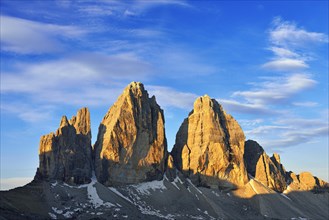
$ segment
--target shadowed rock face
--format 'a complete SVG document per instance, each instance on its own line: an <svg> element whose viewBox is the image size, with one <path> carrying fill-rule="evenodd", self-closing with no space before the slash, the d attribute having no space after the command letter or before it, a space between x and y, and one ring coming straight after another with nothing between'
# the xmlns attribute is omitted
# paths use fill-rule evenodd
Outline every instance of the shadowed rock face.
<svg viewBox="0 0 329 220"><path fill-rule="evenodd" d="M197 99L194 104L194 108L182 124L176 136L176 141L172 153L176 167L192 180L195 184L200 185L209 186L213 188L222 187L234 187L234 185L241 186L247 182L247 173L245 168L243 159L245 136L239 125L232 116L226 114L217 101L206 95Z"/></svg>
<svg viewBox="0 0 329 220"><path fill-rule="evenodd" d="M286 172L284 168L280 162L280 158L278 154L274 154L271 158L266 154L264 150L256 141L248 140L245 144L245 149L244 158L248 173L250 174L266 186L276 191L281 192L285 190L287 186L285 178L285 174Z"/></svg>
<svg viewBox="0 0 329 220"><path fill-rule="evenodd" d="M82 108L77 112L77 116L73 116L71 120L68 120L64 115L61 120L60 125L55 134L51 133L47 135L42 136L40 140L39 155L39 166L35 179L56 180L64 181L68 183L82 184L90 182L92 171L92 153L91 142L90 119L90 115L87 108Z"/></svg>
<svg viewBox="0 0 329 220"><path fill-rule="evenodd" d="M144 88L143 84L134 82L125 88L123 93L109 110L103 119L99 127L99 131L96 143L94 147L95 155L95 170L98 181L106 185L117 185L137 183L151 180L162 179L165 167L165 159L167 155L167 144L165 135L163 111L156 102L155 97L149 98L147 91Z"/></svg>

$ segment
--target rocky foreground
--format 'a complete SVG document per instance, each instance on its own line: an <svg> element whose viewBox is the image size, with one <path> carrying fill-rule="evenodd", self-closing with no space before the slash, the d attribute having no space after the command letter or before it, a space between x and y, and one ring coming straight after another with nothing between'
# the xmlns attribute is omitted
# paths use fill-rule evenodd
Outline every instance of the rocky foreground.
<svg viewBox="0 0 329 220"><path fill-rule="evenodd" d="M150 98L142 83L134 82L127 86L123 93L105 115L100 125L96 142L92 148L91 141L90 118L88 108L83 108L69 120L63 115L57 131L41 137L39 152L39 165L34 180L25 186L11 190L0 192L0 219L183 219L329 219L329 198L328 183L307 172L298 175L287 171L281 163L279 154L269 157L264 150L256 141L246 140L242 129L234 118L225 112L220 104L208 96L199 97L194 104L194 108L183 122L176 136L176 141L172 151L168 153L164 125L164 115L154 96Z"/></svg>

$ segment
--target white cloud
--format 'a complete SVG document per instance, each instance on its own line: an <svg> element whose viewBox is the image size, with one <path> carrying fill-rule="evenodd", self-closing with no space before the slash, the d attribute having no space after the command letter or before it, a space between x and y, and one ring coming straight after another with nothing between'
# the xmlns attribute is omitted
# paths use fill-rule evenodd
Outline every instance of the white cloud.
<svg viewBox="0 0 329 220"><path fill-rule="evenodd" d="M262 67L270 70L281 71L292 71L304 69L309 67L303 60L293 59L281 58L279 59L278 59L265 63Z"/></svg>
<svg viewBox="0 0 329 220"><path fill-rule="evenodd" d="M318 103L316 102L293 102L292 104L296 106L305 107L314 107L318 105Z"/></svg>
<svg viewBox="0 0 329 220"><path fill-rule="evenodd" d="M296 53L288 49L280 47L272 46L272 47L268 49L271 50L276 56L284 58L290 58L299 57L299 54Z"/></svg>
<svg viewBox="0 0 329 220"><path fill-rule="evenodd" d="M289 47L299 47L310 46L306 44L315 43L328 43L328 36L322 33L305 31L305 29L297 27L297 25L291 22L285 21L282 20L282 19L278 17L274 19L272 28L269 32L270 36L270 40L272 44L280 46Z"/></svg>
<svg viewBox="0 0 329 220"><path fill-rule="evenodd" d="M79 11L83 13L86 13L93 16L108 16L113 15L113 10L114 10L111 6L107 5L84 5L84 6L79 8Z"/></svg>
<svg viewBox="0 0 329 220"><path fill-rule="evenodd" d="M251 130L245 131L246 135L254 136L255 135L260 135L258 136L264 135L270 133L274 133L279 131L286 130L284 131L291 129L289 126L285 126L271 125L261 125Z"/></svg>
<svg viewBox="0 0 329 220"><path fill-rule="evenodd" d="M2 113L10 113L15 115L22 120L28 122L32 123L46 120L52 117L54 108L50 106L33 106L33 107L25 103L11 103L1 102L1 109Z"/></svg>
<svg viewBox="0 0 329 220"><path fill-rule="evenodd" d="M33 177L17 177L15 178L1 178L0 181L0 189L3 190L7 190L22 186L23 186L32 181L33 179Z"/></svg>
<svg viewBox="0 0 329 220"><path fill-rule="evenodd" d="M2 74L1 89L2 92L30 92L35 93L53 89L54 91L67 88L72 91L76 88L80 90L82 86L86 86L100 84L107 84L119 79L122 80L132 81L138 79L144 79L151 74L151 65L141 60L133 54L119 54L110 56L103 54L90 53L88 54L81 54L53 61L49 61L41 63L23 63L19 64L16 71L12 72L5 72Z"/></svg>
<svg viewBox="0 0 329 220"><path fill-rule="evenodd" d="M263 147L270 148L280 149L298 145L304 143L311 143L319 137L323 137L328 136L328 122L320 118L307 119L301 118L296 118L292 116L287 117L283 117L273 122L273 124L267 125L261 125L252 129L244 131L248 138L256 140L262 143Z"/></svg>
<svg viewBox="0 0 329 220"><path fill-rule="evenodd" d="M65 26L43 23L19 18L7 16L0 16L1 22L1 38L2 50L7 51L23 54L39 54L52 52L56 52L60 51L64 49L64 45L61 41L61 39L73 39L81 36L87 33L79 27L73 26Z"/></svg>
<svg viewBox="0 0 329 220"><path fill-rule="evenodd" d="M192 93L182 92L169 87L159 86L154 86L150 85L146 87L148 88L147 89L150 94L155 96L159 105L164 108L169 107L173 107L183 109L190 110L193 108L193 104L198 95Z"/></svg>
<svg viewBox="0 0 329 220"><path fill-rule="evenodd" d="M253 114L258 115L258 114L265 115L272 114L276 114L276 112L272 110L267 108L265 105L258 103L245 103L234 100L221 99L217 99L219 103L223 105L224 109L229 112L233 112L249 114Z"/></svg>
<svg viewBox="0 0 329 220"><path fill-rule="evenodd" d="M268 78L268 80L260 83L257 87L251 90L247 91L237 91L233 93L233 96L239 96L244 98L251 103L266 104L273 104L281 102L286 100L290 98L294 95L306 89L313 87L317 82L310 77L309 75L305 74L295 74L285 77L276 77Z"/></svg>
<svg viewBox="0 0 329 220"><path fill-rule="evenodd" d="M151 65L143 61L133 54L124 54L110 55L89 53L87 54L80 54L53 61L48 61L41 63L20 63L16 65L16 69L2 73L1 78L1 94L5 96L18 95L24 97L25 103L29 102L47 104L63 104L79 106L97 106L108 105L114 102L126 84L132 81L139 81L143 80L147 81L151 74ZM41 116L45 114L38 115L39 111L31 112L31 120ZM10 104L10 99L5 99L4 104Z"/></svg>
<svg viewBox="0 0 329 220"><path fill-rule="evenodd" d="M91 16L116 16L122 18L122 16L130 17L131 16L138 16L151 9L156 7L172 5L172 6L185 7L191 7L186 1L180 0L159 0L153 1L135 0L127 2L125 1L115 1L117 0L112 1L106 0L107 1L102 1L97 5L87 3L79 7L79 12L86 13Z"/></svg>
<svg viewBox="0 0 329 220"><path fill-rule="evenodd" d="M309 32L299 27L295 24L291 22L284 21L280 18L275 18L273 22L273 26L269 31L269 40L271 45L269 49L275 54L271 61L264 63L262 67L270 70L279 71L294 71L308 68L310 66L305 62L313 58L312 57L308 50L312 50L312 45L316 43L328 43L328 36L322 33L313 32Z"/></svg>

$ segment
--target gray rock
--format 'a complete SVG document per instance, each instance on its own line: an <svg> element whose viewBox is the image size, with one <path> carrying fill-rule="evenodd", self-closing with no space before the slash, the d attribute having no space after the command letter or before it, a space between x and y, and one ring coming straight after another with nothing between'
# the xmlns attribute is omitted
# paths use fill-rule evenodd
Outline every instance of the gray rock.
<svg viewBox="0 0 329 220"><path fill-rule="evenodd" d="M89 183L92 173L92 153L91 142L90 119L90 115L87 108L83 108L78 111L77 116L73 116L71 120L67 120L66 116L62 117L59 127L55 134L51 133L47 135L42 136L40 140L39 155L39 166L35 179L58 180L73 184Z"/></svg>

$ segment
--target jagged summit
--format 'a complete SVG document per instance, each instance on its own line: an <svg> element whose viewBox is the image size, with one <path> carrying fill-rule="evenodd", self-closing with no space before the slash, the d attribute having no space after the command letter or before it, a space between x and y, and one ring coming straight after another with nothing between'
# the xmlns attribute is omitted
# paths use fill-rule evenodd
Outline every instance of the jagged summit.
<svg viewBox="0 0 329 220"><path fill-rule="evenodd" d="M247 181L247 174L244 163L243 158L245 137L243 131L233 117L225 113L222 107L215 99L212 99L207 95L195 99L194 107L187 118L183 122L176 136L176 140L172 153L177 168L187 176L191 178L194 183L198 185L209 186L214 188L221 187L232 187L244 185Z"/></svg>
<svg viewBox="0 0 329 220"><path fill-rule="evenodd" d="M58 128L55 134L51 133L41 137L39 151L39 168L36 175L36 179L55 180L60 180L69 183L80 184L90 182L92 170L92 153L91 142L90 119L90 114L87 108L82 108L77 112L77 116L73 116L71 120L68 120L66 116L62 117Z"/></svg>
<svg viewBox="0 0 329 220"><path fill-rule="evenodd" d="M95 151L95 167L96 175L99 181L107 185L114 185L138 183L149 180L161 179L163 175L165 167L165 161L167 153L167 143L164 128L164 118L163 111L157 103L154 98L150 98L142 83L136 82L132 82L125 88L123 93L109 110L100 125L97 141L94 147Z"/></svg>
<svg viewBox="0 0 329 220"><path fill-rule="evenodd" d="M66 116L62 117L57 131L41 137L39 152L39 167L34 181L23 187L0 193L0 203L1 219L127 219L274 219L329 219L329 202L328 183L306 172L297 175L292 172L287 172L282 164L278 154L269 157L261 146L255 141L249 140L245 142L245 136L237 121L225 111L217 101L205 95L196 99L192 110L180 126L172 152L168 154L164 125L164 115L154 96L150 98L142 83L132 82L126 88L106 114L100 124L96 142L93 149L91 145L90 114L87 108L82 108L69 121Z"/></svg>

